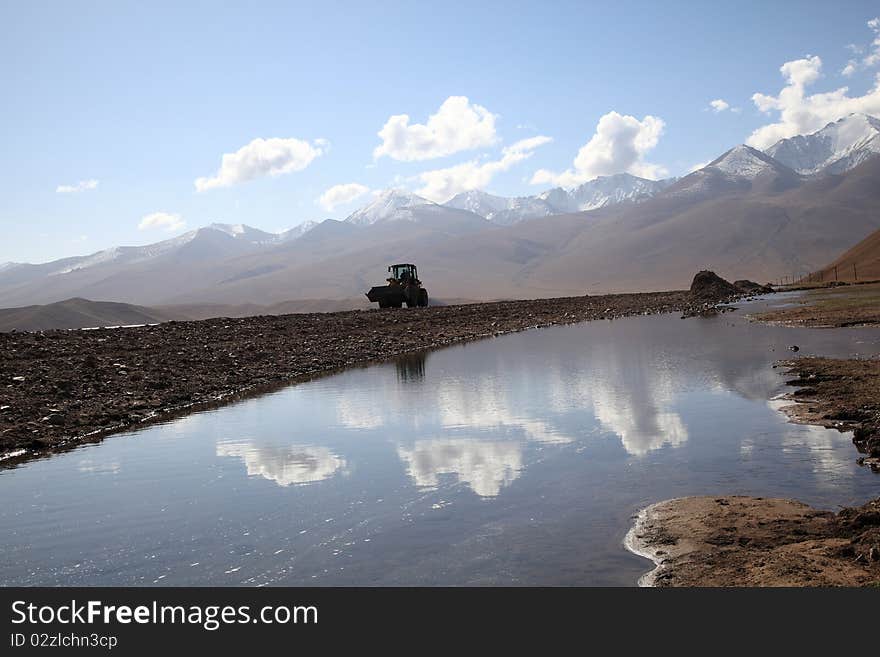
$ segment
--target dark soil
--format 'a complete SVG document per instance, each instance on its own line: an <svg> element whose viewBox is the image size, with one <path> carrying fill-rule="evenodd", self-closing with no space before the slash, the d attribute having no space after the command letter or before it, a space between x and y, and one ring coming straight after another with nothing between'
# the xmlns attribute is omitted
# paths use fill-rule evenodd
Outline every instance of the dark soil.
<svg viewBox="0 0 880 657"><path fill-rule="evenodd" d="M853 441L859 452L865 455L858 461L880 471L880 359L838 359L815 357L805 357L782 362L784 366L798 377L787 383L799 388L789 397L800 403L784 409L794 421L825 426L853 432Z"/></svg>
<svg viewBox="0 0 880 657"><path fill-rule="evenodd" d="M0 334L0 454L6 454L3 465L159 420L332 371L408 353L526 329L632 315L679 311L689 316L711 306L681 291L672 292L516 301L414 309L356 311L175 322L143 327Z"/></svg>

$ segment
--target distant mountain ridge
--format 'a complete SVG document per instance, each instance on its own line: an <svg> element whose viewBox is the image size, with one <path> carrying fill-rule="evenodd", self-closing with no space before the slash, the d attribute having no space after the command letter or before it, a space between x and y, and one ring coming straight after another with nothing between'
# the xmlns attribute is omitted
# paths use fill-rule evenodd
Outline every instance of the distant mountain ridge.
<svg viewBox="0 0 880 657"><path fill-rule="evenodd" d="M0 307L48 304L75 297L151 306L175 304L275 304L283 301L355 299L384 276L387 263L416 261L433 297L487 299L581 293L585 291L632 291L686 286L694 271L709 268L737 278L772 280L774 276L816 270L880 227L880 164L876 118L853 114L810 135L781 140L765 153L745 145L735 146L705 166L677 180L651 181L627 174L597 178L573 189L552 188L534 196L507 198L480 191L465 192L441 205L404 190L385 190L342 221L326 219L274 234L241 224L214 224L147 246L113 248L42 264L8 263L0 265Z"/></svg>
<svg viewBox="0 0 880 657"><path fill-rule="evenodd" d="M548 190L537 195L511 198L492 195L478 190L462 192L442 205L468 210L500 225L511 225L521 221L541 217L590 210L626 202L638 202L654 196L673 184L675 179L654 181L624 173L611 176L602 176L570 189L559 187Z"/></svg>

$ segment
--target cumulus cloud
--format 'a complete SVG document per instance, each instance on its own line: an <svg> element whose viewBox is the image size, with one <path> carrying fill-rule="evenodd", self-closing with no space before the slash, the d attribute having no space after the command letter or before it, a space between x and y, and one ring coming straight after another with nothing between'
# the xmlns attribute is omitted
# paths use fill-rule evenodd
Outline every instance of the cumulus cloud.
<svg viewBox="0 0 880 657"><path fill-rule="evenodd" d="M730 108L729 103L722 99L716 99L711 101L710 101L709 105L714 112L719 113L724 111Z"/></svg>
<svg viewBox="0 0 880 657"><path fill-rule="evenodd" d="M168 232L172 232L184 228L186 223L179 214L175 214L164 212L156 212L143 216L138 226L138 230L145 230L159 228Z"/></svg>
<svg viewBox="0 0 880 657"><path fill-rule="evenodd" d="M357 183L347 183L334 185L325 191L319 198L317 202L322 208L329 212L339 205L343 205L351 202L361 197L370 191L368 187Z"/></svg>
<svg viewBox="0 0 880 657"><path fill-rule="evenodd" d="M493 145L497 140L495 125L496 115L479 105L473 104L465 96L451 96L445 100L436 113L430 116L425 124L410 124L410 118L407 114L392 115L378 133L383 142L374 149L374 158L378 159L384 156L400 161L418 161L437 158L464 151Z"/></svg>
<svg viewBox="0 0 880 657"><path fill-rule="evenodd" d="M869 54L864 58L863 63L866 66L873 66L880 63L880 17L875 17L867 22L868 27L874 32L874 37L871 44Z"/></svg>
<svg viewBox="0 0 880 657"><path fill-rule="evenodd" d="M97 179L81 180L72 185L60 185L56 187L56 193L76 193L93 190L97 188L100 182Z"/></svg>
<svg viewBox="0 0 880 657"><path fill-rule="evenodd" d="M483 189L488 186L495 175L508 170L516 164L532 156L535 149L553 140L548 136L537 136L518 141L502 150L500 159L489 161L474 160L447 168L422 172L418 177L424 186L416 191L421 196L436 202L443 202L464 191Z"/></svg>
<svg viewBox="0 0 880 657"><path fill-rule="evenodd" d="M647 114L640 122L636 117L611 111L600 118L595 133L589 141L579 149L572 167L559 174L543 169L536 172L531 179L531 184L552 184L569 187L578 185L600 176L626 172L642 177L655 179L667 175L667 170L659 165L647 163L644 158L657 144L665 126L665 122L659 118Z"/></svg>
<svg viewBox="0 0 880 657"><path fill-rule="evenodd" d="M276 176L302 170L308 166L315 158L326 152L328 145L327 140L319 139L311 143L293 138L273 138L267 139L257 138L233 153L227 153L222 156L220 168L213 177L199 177L194 182L196 189L200 192L215 188L229 186L266 176Z"/></svg>
<svg viewBox="0 0 880 657"><path fill-rule="evenodd" d="M852 113L880 114L880 73L876 77L874 86L863 96L850 96L848 87L841 87L833 91L811 94L807 93L806 88L821 77L822 61L819 56L808 56L802 59L786 62L780 69L786 84L776 96L759 93L753 94L752 99L756 107L762 112L769 114L778 113L777 120L754 131L745 143L759 149L766 149L781 139L816 131L830 123Z"/></svg>
<svg viewBox="0 0 880 657"><path fill-rule="evenodd" d="M868 27L874 33L872 42L866 47L853 45L851 43L848 47L851 51L861 57L850 59L845 66L840 73L846 77L850 77L863 68L870 68L880 63L880 17L876 17L866 22Z"/></svg>

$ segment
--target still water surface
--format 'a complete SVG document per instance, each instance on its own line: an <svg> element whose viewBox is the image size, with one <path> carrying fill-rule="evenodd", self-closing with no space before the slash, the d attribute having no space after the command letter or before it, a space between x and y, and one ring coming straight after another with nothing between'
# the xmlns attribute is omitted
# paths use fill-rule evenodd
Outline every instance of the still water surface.
<svg viewBox="0 0 880 657"><path fill-rule="evenodd" d="M849 434L787 423L771 399L784 390L782 375L771 366L796 342L803 352L838 356L880 354L878 329L810 330L749 324L742 315L743 310L720 317L682 321L676 314L595 322L510 335L353 370L127 434L0 473L0 584L12 585L632 585L650 564L621 547L634 511L660 499L695 494L745 494L792 497L829 509L880 494L880 478L858 465Z"/></svg>

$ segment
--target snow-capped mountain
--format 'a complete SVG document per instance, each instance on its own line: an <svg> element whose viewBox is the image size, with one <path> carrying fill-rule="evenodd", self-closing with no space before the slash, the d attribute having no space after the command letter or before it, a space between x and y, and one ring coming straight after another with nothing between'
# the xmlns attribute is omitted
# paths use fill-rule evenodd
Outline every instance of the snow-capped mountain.
<svg viewBox="0 0 880 657"><path fill-rule="evenodd" d="M747 145L737 145L704 167L684 177L666 191L664 195L678 197L702 197L737 191L778 192L798 184L803 179L800 175L768 155Z"/></svg>
<svg viewBox="0 0 880 657"><path fill-rule="evenodd" d="M730 178L743 178L751 181L762 174L779 169L779 162L761 151L745 145L738 145L728 151L705 167L703 169L712 169L721 173Z"/></svg>
<svg viewBox="0 0 880 657"><path fill-rule="evenodd" d="M880 153L880 120L864 114L852 114L829 124L820 130L808 135L801 135L781 140L769 148L766 153L785 165L803 175L812 175L822 173L843 173L872 157Z"/></svg>
<svg viewBox="0 0 880 657"><path fill-rule="evenodd" d="M598 177L570 190L562 190L558 188L544 193L539 197L549 200L558 208L568 212L591 210L628 201L639 201L654 196L672 184L674 179L660 180L656 181L642 178L625 173ZM567 204L560 192L565 192L568 199Z"/></svg>
<svg viewBox="0 0 880 657"><path fill-rule="evenodd" d="M534 196L512 198L497 196L478 190L472 190L466 192L462 192L443 204L444 206L469 211L497 224L502 225L510 225L526 219L547 216L559 213L558 209L545 200Z"/></svg>
<svg viewBox="0 0 880 657"><path fill-rule="evenodd" d="M417 195L399 189L390 189L382 192L376 196L372 202L350 214L344 221L353 224L363 226L391 219L396 220L413 220L412 208L425 205L435 205L430 201Z"/></svg>
<svg viewBox="0 0 880 657"><path fill-rule="evenodd" d="M244 224L230 224L214 223L209 226L190 231L176 237L143 246L123 246L102 250L86 256L64 259L57 262L57 266L52 267L53 263L47 263L49 270L48 275L60 275L113 262L127 265L140 263L171 254L187 246L191 252L212 252L218 250L233 254L237 252L245 253L255 248L268 247L297 239L316 226L317 222L309 221L281 233L271 233L254 228ZM0 265L0 272L5 268Z"/></svg>
<svg viewBox="0 0 880 657"><path fill-rule="evenodd" d="M557 187L533 196L511 198L492 195L478 190L463 192L444 204L445 206L471 211L497 224L509 225L528 219L566 213L590 210L629 201L637 202L654 196L673 183L674 179L654 181L624 173L610 176L602 176L571 189Z"/></svg>
<svg viewBox="0 0 880 657"><path fill-rule="evenodd" d="M194 230L173 238L148 245L135 247L123 246L102 250L86 256L58 261L61 266L49 272L49 275L60 275L112 262L118 262L128 264L133 264L159 257L181 247L194 239L200 231ZM48 263L49 267L54 263Z"/></svg>
<svg viewBox="0 0 880 657"><path fill-rule="evenodd" d="M320 222L308 220L290 229L285 230L278 234L278 240L281 242L287 242L295 240L301 237L314 228L319 225Z"/></svg>
<svg viewBox="0 0 880 657"><path fill-rule="evenodd" d="M236 239L242 240L254 244L267 244L276 243L281 240L279 233L272 233L264 231L242 224L235 224L213 223L206 228L219 231L228 235Z"/></svg>

